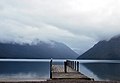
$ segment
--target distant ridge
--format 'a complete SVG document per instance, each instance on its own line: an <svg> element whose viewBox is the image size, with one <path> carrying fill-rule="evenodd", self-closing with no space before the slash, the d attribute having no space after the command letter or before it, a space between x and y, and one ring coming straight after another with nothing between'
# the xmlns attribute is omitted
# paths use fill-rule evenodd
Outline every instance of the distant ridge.
<svg viewBox="0 0 120 83"><path fill-rule="evenodd" d="M57 58L62 59L67 59L65 58L69 59L70 57L70 59L74 58L74 59L78 57L79 55L76 53L71 49L67 46L65 44L53 41L51 41L52 43L39 42L38 44L34 44L32 45L28 44L24 44L10 43L0 43L0 58L7 58L22 59L26 58L30 59L28 58L35 59L48 59L52 58L59 59Z"/></svg>
<svg viewBox="0 0 120 83"><path fill-rule="evenodd" d="M112 38L108 41L104 41L106 40L101 41L96 44L90 49L80 56L79 55L78 59L98 59L99 60L100 59L109 60L107 59L112 60L120 60L120 36L116 36Z"/></svg>

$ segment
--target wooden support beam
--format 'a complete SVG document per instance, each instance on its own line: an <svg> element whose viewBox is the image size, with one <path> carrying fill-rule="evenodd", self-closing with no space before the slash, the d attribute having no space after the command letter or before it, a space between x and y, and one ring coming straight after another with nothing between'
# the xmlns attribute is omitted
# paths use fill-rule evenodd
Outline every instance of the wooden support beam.
<svg viewBox="0 0 120 83"><path fill-rule="evenodd" d="M75 71L76 69L76 60L75 62Z"/></svg>
<svg viewBox="0 0 120 83"><path fill-rule="evenodd" d="M77 62L77 70L79 73L79 62Z"/></svg>
<svg viewBox="0 0 120 83"><path fill-rule="evenodd" d="M50 65L50 79L52 79L52 60L51 58Z"/></svg>
<svg viewBox="0 0 120 83"><path fill-rule="evenodd" d="M72 61L72 69L74 69L74 61Z"/></svg>
<svg viewBox="0 0 120 83"><path fill-rule="evenodd" d="M64 72L67 73L67 61L65 61L64 64Z"/></svg>

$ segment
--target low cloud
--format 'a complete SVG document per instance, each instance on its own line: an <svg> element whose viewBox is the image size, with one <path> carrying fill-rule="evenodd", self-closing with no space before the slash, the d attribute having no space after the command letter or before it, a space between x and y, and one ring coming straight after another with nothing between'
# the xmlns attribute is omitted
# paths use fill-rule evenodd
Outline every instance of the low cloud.
<svg viewBox="0 0 120 83"><path fill-rule="evenodd" d="M81 54L87 50L100 40L104 40L104 39L108 40L112 37L116 35L120 34L120 10L120 1L118 0L1 0L0 3L0 41L3 42L9 42L26 43L30 43L37 39L41 40L42 41L46 41L53 40L65 43L77 52Z"/></svg>

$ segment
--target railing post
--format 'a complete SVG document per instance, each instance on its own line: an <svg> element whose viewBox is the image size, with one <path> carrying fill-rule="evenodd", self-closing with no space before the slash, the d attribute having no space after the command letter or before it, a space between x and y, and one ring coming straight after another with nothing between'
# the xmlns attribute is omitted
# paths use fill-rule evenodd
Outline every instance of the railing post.
<svg viewBox="0 0 120 83"><path fill-rule="evenodd" d="M74 60L73 62L73 70L74 68Z"/></svg>
<svg viewBox="0 0 120 83"><path fill-rule="evenodd" d="M71 61L72 63L72 70L73 68L73 61Z"/></svg>
<svg viewBox="0 0 120 83"><path fill-rule="evenodd" d="M64 64L64 72L67 73L67 61L65 61Z"/></svg>
<svg viewBox="0 0 120 83"><path fill-rule="evenodd" d="M70 65L68 60L66 60L67 66L69 66Z"/></svg>
<svg viewBox="0 0 120 83"><path fill-rule="evenodd" d="M76 60L75 62L75 71L76 69Z"/></svg>
<svg viewBox="0 0 120 83"><path fill-rule="evenodd" d="M79 62L77 62L77 70L79 73Z"/></svg>
<svg viewBox="0 0 120 83"><path fill-rule="evenodd" d="M71 67L73 70L73 61L71 61Z"/></svg>
<svg viewBox="0 0 120 83"><path fill-rule="evenodd" d="M51 58L50 65L50 79L52 79L52 60Z"/></svg>

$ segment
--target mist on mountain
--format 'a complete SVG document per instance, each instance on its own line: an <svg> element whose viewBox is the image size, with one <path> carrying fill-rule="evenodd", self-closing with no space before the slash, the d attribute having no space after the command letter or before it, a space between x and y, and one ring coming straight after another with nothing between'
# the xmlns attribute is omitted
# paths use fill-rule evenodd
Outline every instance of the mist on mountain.
<svg viewBox="0 0 120 83"><path fill-rule="evenodd" d="M108 41L106 40L101 41L96 44L90 49L84 53L80 56L79 55L78 59L96 59L100 60L98 59L116 60L116 59L119 60L120 58L120 36L117 36L113 37L109 40Z"/></svg>
<svg viewBox="0 0 120 83"><path fill-rule="evenodd" d="M67 59L65 58L69 59L74 58L74 59L78 57L79 55L66 45L62 43L58 42L52 41L48 43L49 42L45 42L39 41L41 42L37 42L32 44L22 43L23 44L14 43L0 43L0 58L17 58L21 59L28 58L34 59L33 58L39 59L37 58L42 59L48 59L52 58L59 59L57 58L62 59Z"/></svg>

